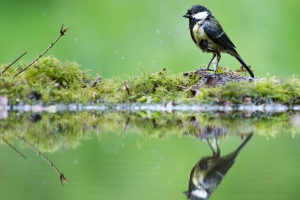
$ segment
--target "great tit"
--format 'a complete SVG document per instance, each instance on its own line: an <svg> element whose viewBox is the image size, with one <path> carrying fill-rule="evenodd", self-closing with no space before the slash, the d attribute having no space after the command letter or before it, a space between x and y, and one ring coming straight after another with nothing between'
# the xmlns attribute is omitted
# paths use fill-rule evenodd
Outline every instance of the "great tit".
<svg viewBox="0 0 300 200"><path fill-rule="evenodd" d="M242 65L248 72L253 79L254 75L250 68L247 65L240 56L235 49L235 46L229 38L222 28L220 24L212 14L206 7L199 5L195 5L188 9L187 13L182 16L189 19L189 31L192 39L198 48L199 48L204 52L213 53L213 57L208 64L205 70L209 70L209 67L216 56L217 60L214 67L214 74L215 74L221 57L220 53L227 53L235 57Z"/></svg>
<svg viewBox="0 0 300 200"><path fill-rule="evenodd" d="M208 199L218 186L228 171L234 163L235 159L239 153L242 149L252 137L253 133L250 133L247 137L237 149L233 152L226 156L220 157L220 150L216 142L217 151L216 153L207 139L209 145L213 152L213 156L202 157L191 170L189 178L189 187L187 192L183 192L187 197L188 200L204 200Z"/></svg>

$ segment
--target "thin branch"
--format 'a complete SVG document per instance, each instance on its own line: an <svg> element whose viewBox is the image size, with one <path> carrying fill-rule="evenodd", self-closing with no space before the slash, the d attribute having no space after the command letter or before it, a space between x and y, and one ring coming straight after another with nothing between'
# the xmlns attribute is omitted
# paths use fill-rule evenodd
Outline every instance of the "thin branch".
<svg viewBox="0 0 300 200"><path fill-rule="evenodd" d="M129 86L128 81L124 81L124 88L126 91L129 96L130 94L130 90Z"/></svg>
<svg viewBox="0 0 300 200"><path fill-rule="evenodd" d="M130 119L129 116L126 120L126 121L123 126L124 128L124 132L127 133L129 126Z"/></svg>
<svg viewBox="0 0 300 200"><path fill-rule="evenodd" d="M2 137L2 140L9 146L17 153L22 157L25 159L27 158L18 150L5 139Z"/></svg>
<svg viewBox="0 0 300 200"><path fill-rule="evenodd" d="M28 52L25 52L16 59L2 71L1 74L2 74L8 69L16 62Z"/></svg>
<svg viewBox="0 0 300 200"><path fill-rule="evenodd" d="M18 71L14 76L14 78L24 71L32 65L40 58L50 49L54 46L55 43L59 40L61 36L64 36L66 32L69 27L67 27L63 28L63 24L60 30L60 35L51 43L49 47L30 63L25 67Z"/></svg>
<svg viewBox="0 0 300 200"><path fill-rule="evenodd" d="M21 137L16 134L15 135L18 139L22 141L29 147L44 159L59 175L60 176L60 180L63 186L63 182L68 183L67 179L66 178L58 169L59 168L56 168L52 162L41 152L31 144L23 137Z"/></svg>

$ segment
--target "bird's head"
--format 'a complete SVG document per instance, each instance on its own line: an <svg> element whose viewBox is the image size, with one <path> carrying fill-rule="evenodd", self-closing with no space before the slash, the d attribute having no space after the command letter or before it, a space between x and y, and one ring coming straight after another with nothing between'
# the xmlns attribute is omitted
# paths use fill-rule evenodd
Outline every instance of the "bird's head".
<svg viewBox="0 0 300 200"><path fill-rule="evenodd" d="M193 6L189 9L188 9L187 13L182 16L186 18L187 18L191 20L202 20L209 16L210 14L211 16L211 12L205 7L200 5L195 5Z"/></svg>
<svg viewBox="0 0 300 200"><path fill-rule="evenodd" d="M183 192L184 196L185 194L187 198L189 200L206 200L211 196L203 189L193 189L195 190L187 191Z"/></svg>

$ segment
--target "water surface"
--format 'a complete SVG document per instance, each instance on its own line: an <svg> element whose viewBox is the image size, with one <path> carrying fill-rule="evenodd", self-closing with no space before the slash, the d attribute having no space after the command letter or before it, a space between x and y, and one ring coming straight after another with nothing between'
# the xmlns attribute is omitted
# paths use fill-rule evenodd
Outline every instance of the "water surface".
<svg viewBox="0 0 300 200"><path fill-rule="evenodd" d="M206 140L206 137L216 152L216 145L213 138L217 138L222 157L231 153L253 132L253 136L235 159L234 163L212 194L209 199L295 199L300 196L299 185L300 174L299 169L300 165L299 114L293 113L247 115L243 113L232 113L228 114L220 113L150 112L143 111L135 113L115 112L84 111L79 112L45 113L25 113L9 112L6 118L0 120L1 129L0 164L1 174L0 193L1 199L133 199L187 199L181 192L189 190L188 180L190 172L197 162L203 157L212 157L213 153ZM60 180L61 173L65 177L68 183Z"/></svg>

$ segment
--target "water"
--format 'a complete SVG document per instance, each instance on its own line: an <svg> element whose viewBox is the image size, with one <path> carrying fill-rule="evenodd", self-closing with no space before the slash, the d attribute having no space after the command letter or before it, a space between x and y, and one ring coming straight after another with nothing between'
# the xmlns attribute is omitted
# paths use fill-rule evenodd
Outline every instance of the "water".
<svg viewBox="0 0 300 200"><path fill-rule="evenodd" d="M252 137L238 155L234 163L212 194L209 199L297 199L300 195L299 186L300 168L299 114L295 113L250 113L239 112L227 114L223 112L164 112L140 110L136 112L102 110L74 111L52 113L26 112L9 112L6 117L0 120L1 133L0 146L0 195L1 199L133 199L186 199L182 192L188 190L188 180L190 172L196 163L204 157L212 157L213 153L205 138L209 140L215 152L217 148L213 138L217 138L222 157L234 152L241 143L253 132ZM68 183L60 180L61 173Z"/></svg>

